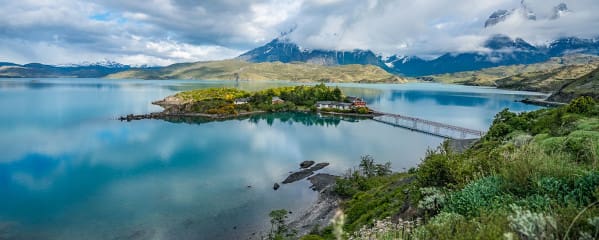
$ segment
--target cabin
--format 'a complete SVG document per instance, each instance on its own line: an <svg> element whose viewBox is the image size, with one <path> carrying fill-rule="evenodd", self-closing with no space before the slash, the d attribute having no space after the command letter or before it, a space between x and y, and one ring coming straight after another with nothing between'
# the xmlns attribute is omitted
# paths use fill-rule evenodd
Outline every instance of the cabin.
<svg viewBox="0 0 599 240"><path fill-rule="evenodd" d="M352 104L350 103L339 102L333 101L320 101L316 102L315 106L317 109L330 108L342 110L350 110L352 106Z"/></svg>
<svg viewBox="0 0 599 240"><path fill-rule="evenodd" d="M281 97L274 96L273 98L272 96L271 104L281 104L285 102L285 101L280 98Z"/></svg>
<svg viewBox="0 0 599 240"><path fill-rule="evenodd" d="M366 107L366 102L362 99L358 97L348 96L347 98L346 96L346 101L352 103L350 104L354 107Z"/></svg>
<svg viewBox="0 0 599 240"><path fill-rule="evenodd" d="M245 104L249 103L250 99L251 98L239 98L234 100L234 104L237 105Z"/></svg>

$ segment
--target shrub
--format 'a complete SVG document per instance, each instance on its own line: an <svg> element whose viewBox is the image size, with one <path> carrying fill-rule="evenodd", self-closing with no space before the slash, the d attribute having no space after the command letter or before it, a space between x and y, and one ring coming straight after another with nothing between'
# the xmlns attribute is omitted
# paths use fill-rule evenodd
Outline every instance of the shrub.
<svg viewBox="0 0 599 240"><path fill-rule="evenodd" d="M599 172L595 171L587 174L577 179L575 182L573 190L568 194L568 199L573 201L579 206L585 206L593 202L597 201L597 194L599 191Z"/></svg>
<svg viewBox="0 0 599 240"><path fill-rule="evenodd" d="M575 155L577 162L581 162L596 165L599 157L599 133L595 131L579 131L581 130L572 132L568 135L564 142L563 148L567 151Z"/></svg>
<svg viewBox="0 0 599 240"><path fill-rule="evenodd" d="M361 157L361 160L359 166L360 169L362 174L367 177L380 176L385 176L390 174L391 172L391 164L392 163L388 162L384 164L377 164L372 156L368 155L366 155Z"/></svg>
<svg viewBox="0 0 599 240"><path fill-rule="evenodd" d="M592 97L586 96L582 96L572 100L566 108L567 112L571 113L586 114L590 113L594 108L596 104L596 102Z"/></svg>
<svg viewBox="0 0 599 240"><path fill-rule="evenodd" d="M416 231L420 237L415 239L434 239L439 240L460 239L503 239L505 231L509 231L509 228L506 216L502 214L482 212L480 216L470 220L466 219L465 217L455 213L442 212L436 216L426 225Z"/></svg>
<svg viewBox="0 0 599 240"><path fill-rule="evenodd" d="M420 184L425 187L443 187L455 182L450 170L448 153L441 152L439 153L429 150L426 155L425 159L419 166L417 172L417 178Z"/></svg>
<svg viewBox="0 0 599 240"><path fill-rule="evenodd" d="M512 205L513 214L507 217L510 223L511 229L518 233L521 239L532 239L537 240L552 239L556 239L557 224L555 219L542 213L534 213L529 210L525 210L518 206Z"/></svg>
<svg viewBox="0 0 599 240"><path fill-rule="evenodd" d="M430 187L426 188L420 188L421 195L421 199L418 203L418 208L425 210L430 213L434 214L444 206L446 200L446 196L444 192L437 188Z"/></svg>
<svg viewBox="0 0 599 240"><path fill-rule="evenodd" d="M464 216L478 216L480 210L483 209L496 208L506 203L502 201L509 196L504 196L501 190L501 185L502 183L499 177L487 177L468 184L465 188L460 191L451 194L444 209L444 211L452 212L460 214Z"/></svg>

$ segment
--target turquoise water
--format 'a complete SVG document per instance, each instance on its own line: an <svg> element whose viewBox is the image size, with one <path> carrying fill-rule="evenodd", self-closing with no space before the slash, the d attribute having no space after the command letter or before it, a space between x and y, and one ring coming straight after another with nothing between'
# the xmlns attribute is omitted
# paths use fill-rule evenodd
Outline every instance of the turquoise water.
<svg viewBox="0 0 599 240"><path fill-rule="evenodd" d="M427 149L438 145L443 139L381 124L370 120L324 118L308 114L268 114L249 118L214 122L171 122L156 120L122 122L115 120L117 116L161 111L150 102L183 90L206 87L231 86L251 90L292 84L283 82L161 81L82 79L0 79L0 209L0 239L230 239L261 235L260 230L267 226L269 210L284 208L298 214L317 198L306 180L284 186L276 192L271 189L274 182L280 182L304 160L332 163L323 172L341 173L346 169L357 165L361 155L369 154L379 161L391 161L394 170L399 171L416 166ZM534 93L505 91L487 88L415 83L399 85L340 84L346 93L363 97L371 107L381 111L399 113L481 130L487 129L495 113L506 107L516 111L534 110L538 107L515 102Z"/></svg>

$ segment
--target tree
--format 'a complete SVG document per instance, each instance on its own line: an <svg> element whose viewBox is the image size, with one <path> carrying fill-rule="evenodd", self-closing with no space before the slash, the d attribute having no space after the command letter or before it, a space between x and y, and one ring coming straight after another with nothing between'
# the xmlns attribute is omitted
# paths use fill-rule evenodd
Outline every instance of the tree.
<svg viewBox="0 0 599 240"><path fill-rule="evenodd" d="M374 162L374 158L372 156L368 155L363 155L365 156L361 156L361 161L359 165L363 175L367 177L370 177L375 176L376 167Z"/></svg>
<svg viewBox="0 0 599 240"><path fill-rule="evenodd" d="M341 91L338 87L334 87L336 88L333 91L333 97L335 101L341 101L343 100L343 96Z"/></svg>

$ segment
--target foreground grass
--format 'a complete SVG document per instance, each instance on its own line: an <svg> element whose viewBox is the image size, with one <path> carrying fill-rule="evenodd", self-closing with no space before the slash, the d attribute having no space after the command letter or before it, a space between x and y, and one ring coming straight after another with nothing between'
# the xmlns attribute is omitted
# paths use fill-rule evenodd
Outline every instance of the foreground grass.
<svg viewBox="0 0 599 240"><path fill-rule="evenodd" d="M348 174L340 180L337 187L338 193L344 197L342 221L321 230L315 230L310 239L336 239L335 230L340 231L339 238L349 239L599 239L599 105L589 97L575 99L570 105L558 108L518 114L512 113L506 110L498 113L487 135L471 148L462 153L454 152L445 144L434 151L430 151L418 167L405 173L367 175L360 171Z"/></svg>

